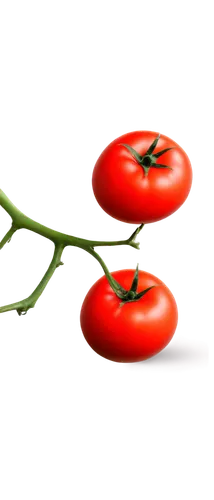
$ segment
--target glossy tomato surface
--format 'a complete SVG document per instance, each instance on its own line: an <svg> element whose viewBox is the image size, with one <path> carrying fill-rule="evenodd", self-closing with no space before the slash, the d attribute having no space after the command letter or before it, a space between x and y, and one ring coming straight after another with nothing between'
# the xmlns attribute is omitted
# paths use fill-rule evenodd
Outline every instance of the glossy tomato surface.
<svg viewBox="0 0 214 500"><path fill-rule="evenodd" d="M176 329L178 317L176 302L172 294L162 281L147 272L139 271L138 291L141 291L151 286L156 285L149 291L139 301L124 303L121 307L121 299L118 298L110 286L106 277L104 276L97 281L91 288L86 296L82 306L80 318L82 331L86 340L93 350L100 355L110 360L120 362L132 362L144 360L156 354L160 351L169 343ZM123 287L128 290L131 285L135 271L131 270L120 270L111 274L119 283Z"/></svg>
<svg viewBox="0 0 214 500"><path fill-rule="evenodd" d="M184 203L189 193L192 182L192 169L188 156L180 146L171 139L161 134L154 151L154 155L167 148L173 148L156 159L156 165L164 164L172 169L150 167L146 176L143 168L124 145L129 145L140 155L144 156L159 133L148 131L139 131L126 134L113 141L103 152L97 161L93 173L92 182L94 194L98 202L105 212L120 221L137 224L154 222L162 219L172 214Z"/></svg>

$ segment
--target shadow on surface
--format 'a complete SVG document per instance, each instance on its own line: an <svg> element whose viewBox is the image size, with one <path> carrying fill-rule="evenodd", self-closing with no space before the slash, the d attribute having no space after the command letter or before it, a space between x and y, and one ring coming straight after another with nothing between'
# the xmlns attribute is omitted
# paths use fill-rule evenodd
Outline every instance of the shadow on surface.
<svg viewBox="0 0 214 500"><path fill-rule="evenodd" d="M162 352L155 357L141 363L123 364L122 366L132 371L159 371L174 372L189 371L198 368L205 368L209 364L210 358L210 350L208 344L207 344L201 340L190 340L184 337L176 337Z"/></svg>

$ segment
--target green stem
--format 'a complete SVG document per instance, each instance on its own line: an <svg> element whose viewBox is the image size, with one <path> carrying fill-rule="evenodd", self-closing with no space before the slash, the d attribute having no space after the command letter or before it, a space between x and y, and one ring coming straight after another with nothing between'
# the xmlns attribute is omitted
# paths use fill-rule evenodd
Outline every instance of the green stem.
<svg viewBox="0 0 214 500"><path fill-rule="evenodd" d="M89 240L69 235L56 231L45 226L33 220L26 216L20 211L15 207L2 190L0 190L0 204L11 217L16 230L23 228L34 232L42 236L51 240L55 244L61 244L65 247L66 246L74 246L86 249L89 247L102 246L110 246L127 245L132 246L135 248L139 248L139 244L134 241L136 234L135 234L137 230L137 234L143 226L143 224L135 231L131 237L126 240L114 241L103 241Z"/></svg>
<svg viewBox="0 0 214 500"><path fill-rule="evenodd" d="M13 223L10 229L3 238L0 243L0 251L3 248L6 243L10 241L13 235L16 231L17 229L14 225Z"/></svg>
<svg viewBox="0 0 214 500"><path fill-rule="evenodd" d="M113 277L109 271L105 263L99 254L92 249L93 248L88 248L86 251L94 257L100 264L108 280L110 285L116 294L118 295L118 291L120 293L122 290L125 294L126 290L122 288L119 284Z"/></svg>
<svg viewBox="0 0 214 500"><path fill-rule="evenodd" d="M128 237L127 239L129 242L133 242L133 240L134 240L140 236L140 234L146 230L146 228L145 224L141 224L141 226L137 226L131 233Z"/></svg>
<svg viewBox="0 0 214 500"><path fill-rule="evenodd" d="M24 314L29 310L27 309L33 308L47 285L57 267L61 264L61 256L64 248L61 244L57 246L56 245L53 257L49 267L39 284L30 296L23 300L1 307L0 308L0 313L7 312L7 311L16 310L19 315Z"/></svg>
<svg viewBox="0 0 214 500"><path fill-rule="evenodd" d="M116 241L104 241L88 240L66 234L56 231L36 222L25 215L15 207L2 190L0 190L0 204L11 217L13 222L11 228L4 237L0 243L0 250L16 231L23 228L34 232L42 236L51 240L55 246L55 250L53 258L47 271L39 284L32 294L27 298L21 301L1 307L0 308L0 313L16 309L19 315L24 314L31 308L33 307L44 290L55 270L61 263L60 259L63 251L66 246L75 246L81 248L91 254L100 263L109 282L112 288L118 296L123 296L126 292L111 275L107 267L101 257L94 251L94 247L99 246L110 246L127 245L138 249L140 244L135 241L137 236L144 224L141 224L128 239Z"/></svg>

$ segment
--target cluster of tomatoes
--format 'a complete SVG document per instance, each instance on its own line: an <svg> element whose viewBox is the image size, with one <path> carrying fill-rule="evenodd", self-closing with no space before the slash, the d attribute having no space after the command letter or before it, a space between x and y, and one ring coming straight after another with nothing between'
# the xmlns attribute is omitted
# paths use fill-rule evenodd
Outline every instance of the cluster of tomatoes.
<svg viewBox="0 0 214 500"><path fill-rule="evenodd" d="M94 194L100 206L111 216L121 221L136 224L156 222L172 214L183 204L189 193L192 182L192 169L188 157L182 148L168 137L149 131L139 131L124 135L113 141L101 154L94 168L92 181ZM161 280L146 272L135 270L121 270L111 274L119 286L118 293L115 293L105 275L93 285L86 296L81 309L81 325L84 336L90 346L99 354L108 359L119 362L131 362L144 360L158 353L169 343L176 329L178 317L176 302L171 292Z"/></svg>

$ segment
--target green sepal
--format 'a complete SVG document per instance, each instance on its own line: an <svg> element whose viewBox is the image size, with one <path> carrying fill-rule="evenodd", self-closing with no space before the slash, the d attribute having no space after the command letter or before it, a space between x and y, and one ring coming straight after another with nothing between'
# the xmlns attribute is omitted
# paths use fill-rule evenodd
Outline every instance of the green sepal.
<svg viewBox="0 0 214 500"><path fill-rule="evenodd" d="M136 292L138 284L139 270L139 264L137 264L136 269L134 275L134 276L130 290L130 291L135 292Z"/></svg>
<svg viewBox="0 0 214 500"><path fill-rule="evenodd" d="M157 285L152 285L154 286L149 287L136 295L135 300L139 300L141 298L153 288Z"/></svg>
<svg viewBox="0 0 214 500"><path fill-rule="evenodd" d="M155 161L165 153L173 149L174 149L174 147L166 148L161 151L158 151L160 152L152 154L155 149L160 138L160 134L158 134L158 135L153 142L146 152L143 156L139 154L136 150L127 144L120 144L123 146L130 152L133 157L139 164L143 169L144 171L145 177L147 177L149 172L150 168L167 168L173 170L171 167L163 164L157 164Z"/></svg>
<svg viewBox="0 0 214 500"><path fill-rule="evenodd" d="M154 168L166 168L172 170L173 170L172 167L162 164L157 164L157 163L151 166Z"/></svg>
<svg viewBox="0 0 214 500"><path fill-rule="evenodd" d="M153 156L156 158L158 158L164 154L165 153L175 148L171 147L169 148L167 148L159 152L154 154Z"/></svg>
<svg viewBox="0 0 214 500"><path fill-rule="evenodd" d="M149 287L141 292L135 295L136 296L132 299L127 298L129 299L123 299L123 302L120 303L120 307L126 304L131 302L135 302L139 300L147 293L153 288L157 285L152 285L154 286Z"/></svg>
<svg viewBox="0 0 214 500"><path fill-rule="evenodd" d="M127 144L120 144L123 146L127 149L128 149L131 154L138 162L139 163L141 164L143 157L139 154L138 154L136 150Z"/></svg>
<svg viewBox="0 0 214 500"><path fill-rule="evenodd" d="M153 142L149 148L144 156L149 155L151 155L153 152L160 138L160 134L158 134L158 135Z"/></svg>

